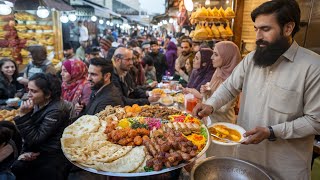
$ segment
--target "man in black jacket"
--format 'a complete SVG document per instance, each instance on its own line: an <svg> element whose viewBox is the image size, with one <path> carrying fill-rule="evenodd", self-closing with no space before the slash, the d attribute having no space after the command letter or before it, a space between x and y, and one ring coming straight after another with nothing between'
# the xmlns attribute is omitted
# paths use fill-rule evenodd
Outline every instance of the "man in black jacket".
<svg viewBox="0 0 320 180"><path fill-rule="evenodd" d="M150 96L149 98L145 90L136 87L133 79L128 71L130 70L133 65L133 54L132 50L123 47L119 47L115 52L113 57L114 67L112 78L112 81L122 94L122 98L124 102L125 105L134 105L132 104L144 105L149 104L149 103L158 101L160 97Z"/></svg>
<svg viewBox="0 0 320 180"><path fill-rule="evenodd" d="M163 74L164 76L165 74L165 73L168 68L168 67L165 55L161 53L160 54L159 48L160 48L157 41L155 40L150 42L151 48L151 53L150 51L149 56L151 56L153 60L155 69L156 69L156 73L157 81L160 82L161 82Z"/></svg>
<svg viewBox="0 0 320 180"><path fill-rule="evenodd" d="M123 106L123 103L120 92L118 90L111 81L111 75L113 71L113 66L111 62L109 62L102 58L92 58L88 70L88 75L87 79L90 83L92 91L91 97L89 102L85 108L84 105L77 103L76 106L77 112L84 110L81 114L86 114L93 115L105 109L106 106L109 105L115 106L119 105Z"/></svg>

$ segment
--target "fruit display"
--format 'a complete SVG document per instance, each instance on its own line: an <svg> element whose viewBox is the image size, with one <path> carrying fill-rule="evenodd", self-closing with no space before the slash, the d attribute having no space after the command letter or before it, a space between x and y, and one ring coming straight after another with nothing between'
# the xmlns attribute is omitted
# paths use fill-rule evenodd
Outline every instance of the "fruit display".
<svg viewBox="0 0 320 180"><path fill-rule="evenodd" d="M198 7L195 12L191 12L190 20L191 24L195 26L195 30L191 31L189 35L192 39L194 41L213 40L211 39L223 40L231 38L233 36L233 32L230 26L230 20L235 17L235 12L229 7L225 8L224 10L221 6L219 9L216 7L210 8L209 6L208 8L202 7Z"/></svg>
<svg viewBox="0 0 320 180"><path fill-rule="evenodd" d="M192 12L190 19L191 24L194 24L200 21L215 22L215 21L232 19L233 18L235 17L235 12L229 7L228 7L224 10L221 6L220 9L217 9L217 7L214 7L212 10L209 6L209 8L202 7L198 7L195 12Z"/></svg>
<svg viewBox="0 0 320 180"><path fill-rule="evenodd" d="M29 63L30 59L29 53L27 50L27 46L38 45L42 45L46 47L49 61L50 59L54 64L58 64L60 61L60 56L55 52L60 52L59 45L56 45L60 33L57 33L54 27L56 25L52 18L56 15L54 13L46 19L41 19L36 16L36 11L17 11L10 16L11 18L3 16L0 16L0 57L5 57L13 59L19 64L25 64Z"/></svg>

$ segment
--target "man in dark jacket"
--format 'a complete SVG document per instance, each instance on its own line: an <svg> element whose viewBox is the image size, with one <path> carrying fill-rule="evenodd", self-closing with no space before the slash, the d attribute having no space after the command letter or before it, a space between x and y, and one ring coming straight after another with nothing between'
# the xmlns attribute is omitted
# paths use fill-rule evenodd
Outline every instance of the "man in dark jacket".
<svg viewBox="0 0 320 180"><path fill-rule="evenodd" d="M111 75L113 71L113 66L111 62L109 62L102 58L94 58L91 59L88 71L88 75L87 79L90 83L92 91L91 97L89 102L85 108L84 105L78 103L75 105L78 112L85 110L80 114L86 114L93 115L105 109L106 106L109 105L115 106L119 105L123 106L123 103L120 92L118 90L111 81Z"/></svg>
<svg viewBox="0 0 320 180"><path fill-rule="evenodd" d="M163 74L164 76L165 74L165 73L168 68L168 67L165 55L159 52L159 46L157 41L155 40L150 42L151 48L151 52L148 54L153 58L154 64L154 66L156 70L156 75L158 83L159 82L161 82Z"/></svg>
<svg viewBox="0 0 320 180"><path fill-rule="evenodd" d="M140 88L136 88L133 79L128 71L130 70L133 65L133 51L123 47L119 47L115 52L113 58L114 64L115 66L112 77L112 81L122 94L122 98L124 102L125 105L134 105L132 104L144 105L148 104L152 102L155 102L159 100L159 97L150 96L149 98L147 94L146 95L146 90L144 90Z"/></svg>

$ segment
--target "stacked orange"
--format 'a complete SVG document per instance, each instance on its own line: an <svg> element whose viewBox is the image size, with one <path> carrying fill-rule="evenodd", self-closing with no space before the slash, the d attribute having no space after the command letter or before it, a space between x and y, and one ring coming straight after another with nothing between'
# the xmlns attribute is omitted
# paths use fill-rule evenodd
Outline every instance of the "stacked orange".
<svg viewBox="0 0 320 180"><path fill-rule="evenodd" d="M124 107L127 117L132 117L136 116L140 113L142 109L141 108L138 104L135 104L131 106L126 106Z"/></svg>

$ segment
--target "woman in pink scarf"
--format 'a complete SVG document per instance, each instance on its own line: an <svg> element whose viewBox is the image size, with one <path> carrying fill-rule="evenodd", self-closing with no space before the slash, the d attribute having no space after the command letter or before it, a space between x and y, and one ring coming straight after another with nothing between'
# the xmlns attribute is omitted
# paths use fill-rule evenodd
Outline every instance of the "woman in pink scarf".
<svg viewBox="0 0 320 180"><path fill-rule="evenodd" d="M83 61L75 59L67 59L69 60L64 61L62 65L62 69L61 73L62 79L62 98L67 101L71 102L74 104L78 103L86 105L89 101L91 93L90 85L87 81L86 79L88 71L87 67Z"/></svg>
<svg viewBox="0 0 320 180"><path fill-rule="evenodd" d="M212 77L210 82L200 88L200 91L202 95L204 100L210 97L217 89L230 75L235 67L237 66L241 59L240 53L238 48L233 42L229 41L223 41L215 44L214 52L212 56L212 63L216 70ZM210 117L211 122L208 122L208 126L209 125L216 122L223 122L236 123L236 117L234 108L238 99L236 98L219 109L213 114ZM234 146L226 146L214 144L209 147L206 153L207 157L210 156L222 157L231 156L231 157L235 155Z"/></svg>

